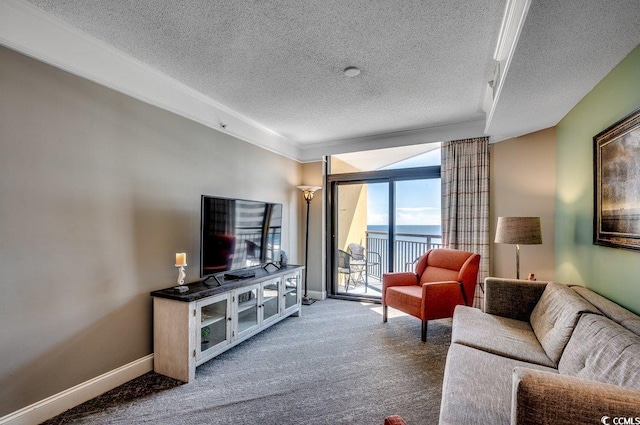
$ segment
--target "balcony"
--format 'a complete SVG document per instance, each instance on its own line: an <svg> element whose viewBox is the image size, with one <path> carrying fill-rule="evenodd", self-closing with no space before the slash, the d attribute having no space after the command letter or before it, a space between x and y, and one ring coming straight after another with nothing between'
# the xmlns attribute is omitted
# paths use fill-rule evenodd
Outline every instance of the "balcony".
<svg viewBox="0 0 640 425"><path fill-rule="evenodd" d="M382 287L382 275L390 270L388 259L388 248L389 234L385 232L367 230L366 235L366 245L370 253L379 253L381 261L371 261L366 271L352 273L352 279L346 292L345 290L345 278L339 279L339 292L359 295L380 296ZM431 235L408 233L396 233L394 244L394 271L413 271L416 260L430 249L442 247L442 235ZM364 281L369 282L366 286Z"/></svg>

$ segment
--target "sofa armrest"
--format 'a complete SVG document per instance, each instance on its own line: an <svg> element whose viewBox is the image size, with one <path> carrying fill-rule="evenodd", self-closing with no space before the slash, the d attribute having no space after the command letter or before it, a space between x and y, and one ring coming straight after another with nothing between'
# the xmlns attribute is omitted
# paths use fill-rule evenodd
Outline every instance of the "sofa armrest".
<svg viewBox="0 0 640 425"><path fill-rule="evenodd" d="M487 313L528 322L530 315L541 296L548 282L544 282L487 277L484 282L484 290L485 294L484 307L483 311Z"/></svg>
<svg viewBox="0 0 640 425"><path fill-rule="evenodd" d="M544 371L539 371L526 368L516 367L513 373L512 402L511 409L511 425L568 424L589 424L614 423L613 418L640 418L640 390L633 389Z"/></svg>

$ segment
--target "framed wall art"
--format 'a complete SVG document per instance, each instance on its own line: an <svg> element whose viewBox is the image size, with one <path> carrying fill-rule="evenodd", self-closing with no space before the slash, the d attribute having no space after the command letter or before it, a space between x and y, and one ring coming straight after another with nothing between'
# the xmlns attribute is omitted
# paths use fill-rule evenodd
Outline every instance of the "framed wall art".
<svg viewBox="0 0 640 425"><path fill-rule="evenodd" d="M630 114L593 137L594 145L594 244L626 249L640 250L640 108Z"/></svg>

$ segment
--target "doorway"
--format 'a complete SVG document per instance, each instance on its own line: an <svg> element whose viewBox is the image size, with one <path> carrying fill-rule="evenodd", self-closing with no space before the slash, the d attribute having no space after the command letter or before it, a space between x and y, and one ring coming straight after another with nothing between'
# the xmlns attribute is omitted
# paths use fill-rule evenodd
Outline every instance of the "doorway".
<svg viewBox="0 0 640 425"><path fill-rule="evenodd" d="M382 277L384 273L399 271L411 271L417 258L429 249L441 246L440 211L440 166L421 167L328 175L328 210L327 237L328 291L331 297L380 302L382 288Z"/></svg>

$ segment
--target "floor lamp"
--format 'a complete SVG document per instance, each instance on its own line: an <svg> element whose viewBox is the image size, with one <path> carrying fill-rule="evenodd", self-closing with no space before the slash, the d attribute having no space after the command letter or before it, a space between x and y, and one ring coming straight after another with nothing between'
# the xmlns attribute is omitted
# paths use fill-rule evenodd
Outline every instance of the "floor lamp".
<svg viewBox="0 0 640 425"><path fill-rule="evenodd" d="M316 191L321 189L321 187L315 186L309 186L304 185L296 187L303 191L303 196L305 201L307 205L306 212L306 223L305 246L305 256L304 283L304 293L302 299L302 305L310 305L317 300L308 298L307 291L308 252L309 230L309 221L310 203L313 198Z"/></svg>
<svg viewBox="0 0 640 425"><path fill-rule="evenodd" d="M542 244L540 217L498 217L496 234L494 243L516 244L516 279L520 279L520 263L519 258L520 244Z"/></svg>

